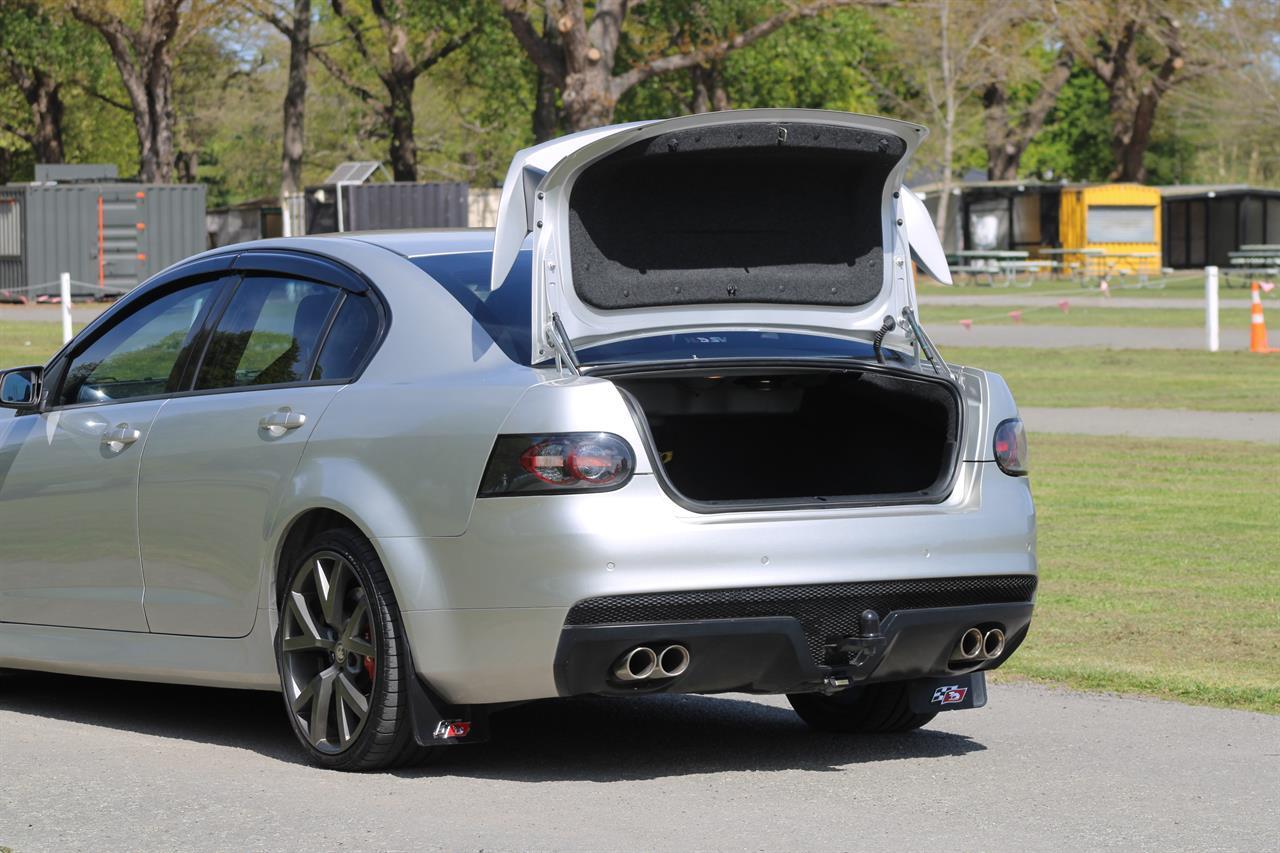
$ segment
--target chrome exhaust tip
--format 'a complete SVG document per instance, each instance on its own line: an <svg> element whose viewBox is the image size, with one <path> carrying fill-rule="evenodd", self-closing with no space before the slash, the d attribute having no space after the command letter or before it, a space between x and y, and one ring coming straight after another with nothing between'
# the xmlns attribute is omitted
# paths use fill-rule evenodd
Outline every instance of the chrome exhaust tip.
<svg viewBox="0 0 1280 853"><path fill-rule="evenodd" d="M1005 634L1000 628L994 628L986 632L983 639L982 648L984 656L988 659L993 659L999 657L1002 653L1005 647Z"/></svg>
<svg viewBox="0 0 1280 853"><path fill-rule="evenodd" d="M650 648L642 646L634 649L622 656L614 666L613 673L616 679L625 682L643 680L653 674L658 663L658 658L655 652Z"/></svg>
<svg viewBox="0 0 1280 853"><path fill-rule="evenodd" d="M984 636L980 628L974 627L965 631L952 653L952 659L968 661L979 658L983 654L984 642Z"/></svg>
<svg viewBox="0 0 1280 853"><path fill-rule="evenodd" d="M682 645L676 644L665 647L658 656L657 669L657 674L663 677L674 677L683 674L688 668L690 661L690 654L687 648Z"/></svg>

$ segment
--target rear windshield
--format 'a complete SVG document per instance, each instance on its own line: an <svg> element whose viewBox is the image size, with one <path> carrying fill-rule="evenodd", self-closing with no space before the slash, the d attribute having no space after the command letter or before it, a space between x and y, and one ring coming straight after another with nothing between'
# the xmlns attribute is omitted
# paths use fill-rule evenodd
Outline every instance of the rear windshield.
<svg viewBox="0 0 1280 853"><path fill-rule="evenodd" d="M531 364L531 299L532 251L522 251L501 287L495 291L490 288L492 252L476 252L414 257L409 260L440 283L473 317L512 361L525 365Z"/></svg>
<svg viewBox="0 0 1280 853"><path fill-rule="evenodd" d="M719 331L658 335L582 348L577 353L583 364L743 358L875 358L870 343L802 334L755 331ZM409 259L441 284L468 311L509 358L519 364L531 365L532 251L522 251L502 286L496 291L490 289L491 252L476 252L414 257ZM909 358L889 349L883 350L887 360L903 362Z"/></svg>

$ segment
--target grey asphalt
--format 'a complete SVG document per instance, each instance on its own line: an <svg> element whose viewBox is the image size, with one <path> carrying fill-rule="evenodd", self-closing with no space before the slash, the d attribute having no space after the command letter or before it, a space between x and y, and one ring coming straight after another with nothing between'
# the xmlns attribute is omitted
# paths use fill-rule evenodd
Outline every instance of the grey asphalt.
<svg viewBox="0 0 1280 853"><path fill-rule="evenodd" d="M952 295L940 295L920 294L917 301L922 305L955 305L1011 307L1056 307L1061 300L1066 299L1074 307L1139 308L1170 308L1203 309L1204 303L1203 298L1114 296L1108 297L1093 295L1086 291L1049 296L1012 290L988 295L959 293ZM1239 298L1220 296L1219 303L1220 309L1249 307L1251 303L1249 297ZM1265 304L1280 301L1273 296L1266 296ZM1280 294L1280 288L1273 293Z"/></svg>
<svg viewBox="0 0 1280 853"><path fill-rule="evenodd" d="M1109 849L1272 850L1280 820L1280 717L1013 684L993 684L988 708L943 714L923 731L901 736L848 737L810 733L777 697L659 697L546 702L510 709L495 716L493 743L449 749L434 766L389 774L347 775L302 766L275 695L108 682L42 675L0 676L0 844L18 851L127 850L904 850L908 851Z"/></svg>
<svg viewBox="0 0 1280 853"><path fill-rule="evenodd" d="M957 323L929 323L927 313L921 313L930 339L940 346L1063 348L1094 347L1116 349L1205 349L1205 333L1203 328L1174 328L1090 327L1013 324L1006 321L999 325L979 323L967 329ZM1249 329L1222 328L1220 332L1220 347L1224 350L1247 350L1249 342ZM1273 333L1272 346L1280 342L1280 333Z"/></svg>
<svg viewBox="0 0 1280 853"><path fill-rule="evenodd" d="M1280 413L1230 412L1199 411L1182 409L1131 409L1100 407L1057 408L1019 406L1019 413L1029 431L1036 432L1100 435L1119 435L1164 438L1194 438L1254 441L1280 444Z"/></svg>

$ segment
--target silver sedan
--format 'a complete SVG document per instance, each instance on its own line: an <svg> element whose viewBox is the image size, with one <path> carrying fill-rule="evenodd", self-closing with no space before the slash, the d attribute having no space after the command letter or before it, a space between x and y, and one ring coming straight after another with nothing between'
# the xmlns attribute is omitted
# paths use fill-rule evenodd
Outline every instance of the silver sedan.
<svg viewBox="0 0 1280 853"><path fill-rule="evenodd" d="M943 712L986 703L984 672L1004 662L1026 636L1036 588L1035 528L1021 421L1000 376L944 362L915 318L915 268L949 282L945 259L923 203L901 183L924 128L902 122L831 112L761 109L591 130L520 152L508 172L496 230L333 235L232 245L177 264L123 298L44 365L0 373L0 514L7 534L0 562L0 666L121 678L280 691L298 741L317 765L348 770L393 766L488 737L488 712L498 705L556 696L739 692L787 693L800 717L821 730L907 731Z"/></svg>

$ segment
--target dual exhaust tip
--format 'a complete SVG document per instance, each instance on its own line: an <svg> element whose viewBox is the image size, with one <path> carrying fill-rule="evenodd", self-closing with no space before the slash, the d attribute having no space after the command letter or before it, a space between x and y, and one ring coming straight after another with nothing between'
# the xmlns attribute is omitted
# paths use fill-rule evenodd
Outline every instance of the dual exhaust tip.
<svg viewBox="0 0 1280 853"><path fill-rule="evenodd" d="M658 651L646 646L636 647L620 657L613 669L613 675L618 681L632 682L655 678L670 678L682 675L687 669L690 662L690 654L687 648L679 644L671 644Z"/></svg>
<svg viewBox="0 0 1280 853"><path fill-rule="evenodd" d="M964 632L952 653L952 660L968 662L980 660L998 658L1004 651L1006 639L1003 630L994 628L984 631L977 627L972 627Z"/></svg>

